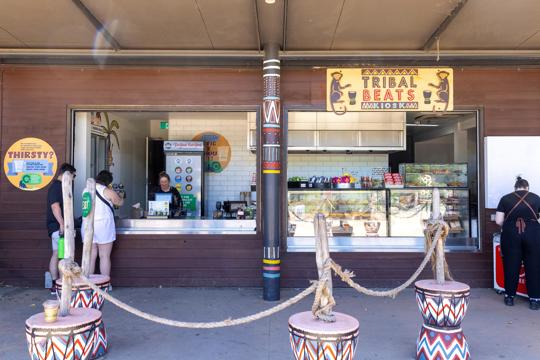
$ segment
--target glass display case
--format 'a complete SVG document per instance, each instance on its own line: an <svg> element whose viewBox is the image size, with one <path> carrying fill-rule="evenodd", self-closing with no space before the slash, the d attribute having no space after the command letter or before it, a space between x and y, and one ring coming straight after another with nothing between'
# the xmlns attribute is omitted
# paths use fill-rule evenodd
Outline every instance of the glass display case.
<svg viewBox="0 0 540 360"><path fill-rule="evenodd" d="M314 237L313 218L318 213L322 213L327 217L329 237L367 237L388 236L386 206L387 202L385 190L326 190L308 189L306 190L288 190L288 211L289 215L288 232L288 237Z"/></svg>
<svg viewBox="0 0 540 360"><path fill-rule="evenodd" d="M421 189L393 189L389 190L389 212L390 236L397 237L422 237L425 226L425 222L431 217L431 210L433 195L433 188L423 188ZM461 237L466 238L470 237L469 189L448 189L439 189L440 193L440 209L444 219L448 224L450 228L450 232L449 237Z"/></svg>
<svg viewBox="0 0 540 360"><path fill-rule="evenodd" d="M405 187L468 187L467 172L467 164L427 164L407 163L405 164L400 164L399 169L403 179Z"/></svg>

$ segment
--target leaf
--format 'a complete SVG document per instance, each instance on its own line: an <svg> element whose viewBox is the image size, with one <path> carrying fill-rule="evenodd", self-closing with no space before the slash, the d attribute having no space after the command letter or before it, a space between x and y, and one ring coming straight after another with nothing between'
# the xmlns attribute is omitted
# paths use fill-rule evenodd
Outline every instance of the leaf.
<svg viewBox="0 0 540 360"><path fill-rule="evenodd" d="M115 137L117 143L118 149L120 149L118 136L116 132L113 130L111 130L110 135L114 136L114 139Z"/></svg>
<svg viewBox="0 0 540 360"><path fill-rule="evenodd" d="M111 126L108 114L107 112L102 113L106 116L105 117L107 125L107 131L110 131L111 127Z"/></svg>

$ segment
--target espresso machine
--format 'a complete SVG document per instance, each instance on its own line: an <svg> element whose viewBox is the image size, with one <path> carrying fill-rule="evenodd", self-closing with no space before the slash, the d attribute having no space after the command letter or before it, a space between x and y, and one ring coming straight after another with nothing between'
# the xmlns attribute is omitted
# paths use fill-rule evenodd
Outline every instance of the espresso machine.
<svg viewBox="0 0 540 360"><path fill-rule="evenodd" d="M248 206L246 201L224 201L223 205L224 213L224 218L231 219L236 219L238 211L241 210L243 214L244 209Z"/></svg>

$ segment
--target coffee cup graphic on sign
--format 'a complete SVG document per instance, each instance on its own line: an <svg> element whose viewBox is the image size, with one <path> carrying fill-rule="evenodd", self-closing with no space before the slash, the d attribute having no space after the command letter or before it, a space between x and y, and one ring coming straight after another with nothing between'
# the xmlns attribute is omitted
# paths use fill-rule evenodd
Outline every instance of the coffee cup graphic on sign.
<svg viewBox="0 0 540 360"><path fill-rule="evenodd" d="M356 98L357 92L355 91L348 91L349 103L351 105L355 105L356 103Z"/></svg>
<svg viewBox="0 0 540 360"><path fill-rule="evenodd" d="M431 104L431 99L432 91L430 90L424 90L423 92L424 100L424 104Z"/></svg>

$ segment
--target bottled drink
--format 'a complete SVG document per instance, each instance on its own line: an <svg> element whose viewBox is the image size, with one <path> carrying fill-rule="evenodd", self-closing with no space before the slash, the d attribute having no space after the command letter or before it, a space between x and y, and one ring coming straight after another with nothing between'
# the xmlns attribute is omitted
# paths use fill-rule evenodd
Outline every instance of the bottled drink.
<svg viewBox="0 0 540 360"><path fill-rule="evenodd" d="M64 243L65 245L64 239L64 235L62 234L60 234L58 241L58 258L60 259L64 259Z"/></svg>

